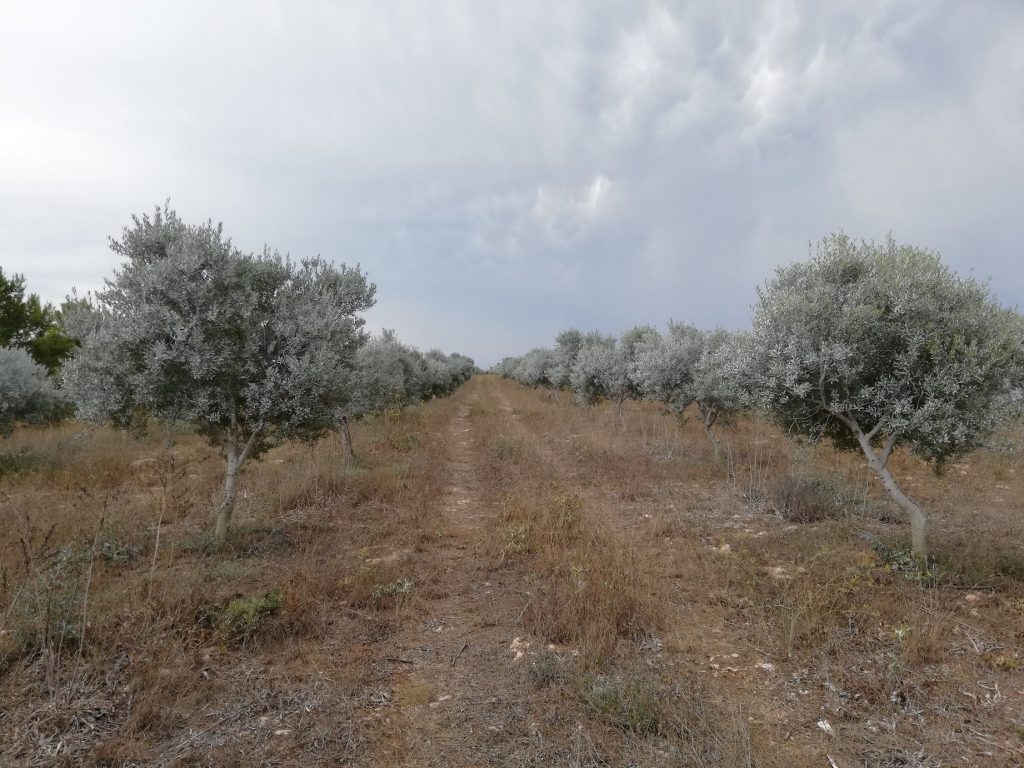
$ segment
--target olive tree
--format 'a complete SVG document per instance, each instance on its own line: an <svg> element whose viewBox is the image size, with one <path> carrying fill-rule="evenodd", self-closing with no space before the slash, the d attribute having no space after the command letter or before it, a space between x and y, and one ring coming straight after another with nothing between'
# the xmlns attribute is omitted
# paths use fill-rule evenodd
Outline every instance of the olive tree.
<svg viewBox="0 0 1024 768"><path fill-rule="evenodd" d="M423 357L418 351L402 343L393 330L386 329L358 349L351 388L351 408L353 415L358 416L382 412L390 408L399 409L420 401L428 388Z"/></svg>
<svg viewBox="0 0 1024 768"><path fill-rule="evenodd" d="M713 427L718 423L731 419L739 411L743 409L748 401L751 382L749 366L750 334L742 332L735 333L719 328L702 334L700 352L693 366L692 387L693 398L706 434L712 444L716 461L720 458L721 443Z"/></svg>
<svg viewBox="0 0 1024 768"><path fill-rule="evenodd" d="M216 224L187 225L165 206L152 216L137 218L110 247L127 261L70 325L79 329L81 348L63 370L64 385L82 417L124 425L145 416L190 422L212 443L223 447L226 463L224 494L216 514L216 536L226 537L235 503L238 474L243 465L277 441L290 438L312 440L336 424L336 415L350 397L347 385L356 350L365 340L360 313L373 305L374 287L359 270L311 258L297 263L267 250L256 256L239 252Z"/></svg>
<svg viewBox="0 0 1024 768"><path fill-rule="evenodd" d="M638 326L623 334L618 340L592 333L584 338L570 378L570 382L580 402L592 404L602 399L609 399L615 404L620 416L622 403L627 399L638 399L642 393L635 374L638 356L650 341L659 335L651 326Z"/></svg>
<svg viewBox="0 0 1024 768"><path fill-rule="evenodd" d="M0 347L0 434L7 434L16 422L38 423L59 418L66 410L66 402L56 390L44 367L34 361L29 352L20 348Z"/></svg>
<svg viewBox="0 0 1024 768"><path fill-rule="evenodd" d="M703 427L718 460L720 453L720 441L714 430L715 424L744 407L746 400L744 395L749 377L745 370L747 336L722 329L707 332L686 324L670 321L667 335L647 338L636 356L634 377L644 397L662 403L681 420L690 404L695 404Z"/></svg>
<svg viewBox="0 0 1024 768"><path fill-rule="evenodd" d="M978 447L1000 422L1008 390L1021 361L1020 316L994 302L986 285L953 274L934 252L895 243L891 237L880 244L856 241L841 233L824 238L811 261L783 267L758 293L751 350L758 379L759 399L770 415L785 428L814 439L829 436L839 448L860 450L895 502L905 511L911 522L913 551L923 561L926 556L926 512L900 488L887 465L895 449L902 444L940 470L944 462Z"/></svg>
<svg viewBox="0 0 1024 768"><path fill-rule="evenodd" d="M425 383L421 398L425 400L434 397L442 397L450 394L471 377L477 368L471 358L456 353L447 354L437 349L432 349L424 355L413 349L420 361Z"/></svg>
<svg viewBox="0 0 1024 768"><path fill-rule="evenodd" d="M547 348L536 348L527 353L520 359L513 373L515 379L524 385L530 387L553 387L554 369L557 363L554 352Z"/></svg>
<svg viewBox="0 0 1024 768"><path fill-rule="evenodd" d="M452 353L448 355L450 375L453 383L452 388L453 390L470 380L479 370L474 360L468 356L458 353Z"/></svg>
<svg viewBox="0 0 1024 768"><path fill-rule="evenodd" d="M476 370L473 360L457 353L448 355L436 350L425 356L416 349L401 342L393 330L386 329L358 349L350 378L348 400L338 413L339 431L344 448L350 457L354 454L348 419L401 409L436 395L448 394L470 378Z"/></svg>
<svg viewBox="0 0 1024 768"><path fill-rule="evenodd" d="M703 332L689 325L669 321L668 334L648 337L638 350L633 373L633 377L645 397L663 404L681 420L688 407L693 403L695 395L694 375L696 362L700 357L703 345Z"/></svg>
<svg viewBox="0 0 1024 768"><path fill-rule="evenodd" d="M392 329L384 329L380 335L371 339L357 351L350 381L350 399L339 412L339 430L344 449L349 456L355 455L349 425L350 418L359 418L392 410L398 410L420 401L429 394L430 386L424 358L419 351L400 342Z"/></svg>
<svg viewBox="0 0 1024 768"><path fill-rule="evenodd" d="M583 334L577 328L571 328L556 334L555 346L552 352L554 360L549 375L552 387L556 389L565 389L571 386L570 377L578 355L584 340Z"/></svg>
<svg viewBox="0 0 1024 768"><path fill-rule="evenodd" d="M337 413L339 433L345 453L350 457L355 454L350 429L350 419L384 411L390 408L400 408L421 398L425 386L423 365L420 355L400 342L393 330L386 329L358 349L349 377L349 396Z"/></svg>
<svg viewBox="0 0 1024 768"><path fill-rule="evenodd" d="M609 386L614 387L616 382L609 379L624 380L628 375L628 371L617 365L618 361L615 354L615 338L591 331L583 339L569 376L570 386L581 404L593 405L608 396Z"/></svg>
<svg viewBox="0 0 1024 768"><path fill-rule="evenodd" d="M501 376L503 378L514 378L515 369L518 365L521 358L513 356L507 356L490 368L491 373Z"/></svg>

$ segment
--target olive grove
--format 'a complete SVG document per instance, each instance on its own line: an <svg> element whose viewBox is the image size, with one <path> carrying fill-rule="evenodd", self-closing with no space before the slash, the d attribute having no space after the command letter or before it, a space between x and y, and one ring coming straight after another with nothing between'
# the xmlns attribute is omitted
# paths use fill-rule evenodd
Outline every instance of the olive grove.
<svg viewBox="0 0 1024 768"><path fill-rule="evenodd" d="M649 326L637 326L617 338L593 331L585 335L573 328L558 334L554 349L538 348L519 358L504 358L493 371L530 387L571 388L579 403L590 405L609 399L619 410L626 399L645 399L659 402L680 418L691 405L696 405L703 426L718 457L720 442L713 429L716 423L746 406L749 379L747 350L750 334L730 332L722 329L706 332L685 324L669 321L667 334L661 334Z"/></svg>
<svg viewBox="0 0 1024 768"><path fill-rule="evenodd" d="M637 326L618 338L592 333L584 336L569 377L569 382L580 403L593 404L603 399L611 400L620 412L622 404L626 399L637 399L643 394L634 374L638 356L648 343L657 336L657 331L649 326Z"/></svg>
<svg viewBox="0 0 1024 768"><path fill-rule="evenodd" d="M571 328L557 334L552 352L553 362L548 374L551 386L556 389L562 389L570 386L571 374L584 340L583 334L577 328Z"/></svg>
<svg viewBox="0 0 1024 768"><path fill-rule="evenodd" d="M670 321L667 335L653 337L647 341L637 358L635 377L643 396L662 403L680 418L691 405L695 405L705 432L713 447L716 460L720 456L721 443L713 428L722 419L727 419L746 405L749 376L746 370L748 335L720 329L708 332L683 324Z"/></svg>
<svg viewBox="0 0 1024 768"><path fill-rule="evenodd" d="M667 334L649 337L639 351L634 372L634 377L644 395L649 399L662 403L673 413L681 418L688 407L693 403L695 395L694 373L695 365L701 354L704 336L703 332L691 326L670 321Z"/></svg>
<svg viewBox="0 0 1024 768"><path fill-rule="evenodd" d="M898 485L888 465L894 451L902 445L940 471L945 463L982 445L1010 416L1020 416L1024 399L1024 322L1017 311L999 306L984 283L954 275L933 252L896 243L891 237L879 245L836 234L823 239L811 260L779 268L774 278L759 289L751 332L709 331L670 321L665 335L643 325L617 339L595 332L584 335L574 329L559 334L554 349L535 349L523 358L506 358L494 370L531 386L570 387L582 405L609 399L619 407L627 397L657 401L679 416L694 406L718 458L721 445L713 427L745 407L758 407L790 434L816 440L829 437L837 448L860 451L891 497L910 519L913 551L923 561L926 557L927 512Z"/></svg>

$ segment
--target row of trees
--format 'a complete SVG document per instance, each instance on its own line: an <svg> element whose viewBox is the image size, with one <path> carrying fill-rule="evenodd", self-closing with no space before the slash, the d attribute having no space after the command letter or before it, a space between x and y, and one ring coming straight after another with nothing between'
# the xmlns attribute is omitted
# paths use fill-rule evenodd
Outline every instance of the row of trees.
<svg viewBox="0 0 1024 768"><path fill-rule="evenodd" d="M719 329L709 332L671 322L665 335L643 325L615 338L570 329L558 335L554 346L503 360L494 370L530 386L572 389L581 404L608 398L619 406L629 397L657 400L679 415L694 404L718 454L714 423L743 408L759 408L789 433L814 440L830 438L839 449L859 451L911 522L913 551L923 561L927 552L925 511L901 489L887 466L896 447L903 445L941 471L945 462L978 448L1008 419L1018 417L1024 378L1024 320L1018 312L998 305L985 284L953 274L933 252L896 243L891 237L879 245L836 234L822 240L811 260L782 267L759 291L751 330L734 333Z"/></svg>
<svg viewBox="0 0 1024 768"><path fill-rule="evenodd" d="M743 369L749 358L750 334L719 329L704 331L689 325L669 321L667 334L662 334L650 326L637 326L617 338L594 332L583 334L575 328L558 333L554 348L535 348L521 358L505 358L492 370L529 386L572 390L580 404L591 405L605 399L613 402L620 413L625 399L645 399L659 402L681 419L689 407L694 405L718 458L721 443L713 428L719 421L725 420L749 403L749 377Z"/></svg>
<svg viewBox="0 0 1024 768"><path fill-rule="evenodd" d="M34 389L6 418L31 420L48 414L41 406L61 397L73 405L78 417L125 427L149 418L191 423L212 443L224 449L226 467L223 497L216 518L216 536L226 537L235 503L238 475L244 464L285 439L312 440L339 426L350 448L347 419L449 393L475 371L470 358L433 351L424 355L398 341L392 331L370 341L361 315L374 304L375 287L358 268L335 265L318 258L295 261L269 250L254 255L237 250L218 224L188 225L166 206L150 216L137 217L110 246L125 263L96 295L66 304L61 323L77 347L60 372L58 393L39 369L29 369L23 356L14 367L6 365L18 352L3 350L0 392Z"/></svg>
<svg viewBox="0 0 1024 768"><path fill-rule="evenodd" d="M399 341L393 330L386 329L359 348L351 374L348 390L350 396L347 405L340 412L340 432L344 446L349 454L354 452L348 425L350 418L399 410L421 401L450 394L470 378L477 370L473 360L457 353L447 354L435 349L423 354L418 350Z"/></svg>

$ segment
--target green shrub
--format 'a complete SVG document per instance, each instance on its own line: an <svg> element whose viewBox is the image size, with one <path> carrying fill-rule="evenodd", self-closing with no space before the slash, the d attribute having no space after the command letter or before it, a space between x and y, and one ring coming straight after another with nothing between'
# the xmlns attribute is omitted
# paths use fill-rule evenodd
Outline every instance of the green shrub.
<svg viewBox="0 0 1024 768"><path fill-rule="evenodd" d="M551 509L554 520L564 528L568 529L573 527L579 521L582 510L582 501L576 494L568 493L555 493L551 499Z"/></svg>
<svg viewBox="0 0 1024 768"><path fill-rule="evenodd" d="M217 581L228 582L240 580L251 576L256 570L254 566L239 560L232 559L222 561L210 567L209 572L210 578Z"/></svg>
<svg viewBox="0 0 1024 768"><path fill-rule="evenodd" d="M218 628L234 640L244 641L250 638L269 617L278 613L282 605L282 596L279 587L268 592L236 599L228 603L219 613L217 620Z"/></svg>
<svg viewBox="0 0 1024 768"><path fill-rule="evenodd" d="M889 545L882 542L876 542L872 547L886 569L903 574L907 579L933 586L941 579L945 580L952 576L950 569L951 564L947 558L945 563L940 564L935 556L929 556L927 566L923 566L907 543L900 542Z"/></svg>
<svg viewBox="0 0 1024 768"><path fill-rule="evenodd" d="M1024 582L1024 560L1018 554L1006 552L1001 552L996 556L995 571L999 575L1015 581L1020 581Z"/></svg>
<svg viewBox="0 0 1024 768"><path fill-rule="evenodd" d="M530 527L525 524L511 524L506 527L504 531L505 546L502 555L502 559L512 556L518 556L526 554L532 551L532 547Z"/></svg>
<svg viewBox="0 0 1024 768"><path fill-rule="evenodd" d="M0 652L0 672L16 658L33 654L44 648L67 651L78 647L81 642L82 575L89 556L68 544L56 551L43 568L33 572L13 607L11 627L13 639Z"/></svg>
<svg viewBox="0 0 1024 768"><path fill-rule="evenodd" d="M20 473L48 468L52 464L42 457L29 453L19 453L15 454L0 454L0 477L7 475L12 475Z"/></svg>
<svg viewBox="0 0 1024 768"><path fill-rule="evenodd" d="M132 565L142 552L141 547L131 544L113 539L108 539L99 543L97 554L99 558L110 564L117 565Z"/></svg>
<svg viewBox="0 0 1024 768"><path fill-rule="evenodd" d="M186 537L180 546L183 552L194 555L207 556L224 553L230 553L237 557L253 556L276 550L285 549L293 546L293 542L285 529L257 523L243 523L229 530L227 537L222 541L217 539L214 532L210 530L202 530Z"/></svg>

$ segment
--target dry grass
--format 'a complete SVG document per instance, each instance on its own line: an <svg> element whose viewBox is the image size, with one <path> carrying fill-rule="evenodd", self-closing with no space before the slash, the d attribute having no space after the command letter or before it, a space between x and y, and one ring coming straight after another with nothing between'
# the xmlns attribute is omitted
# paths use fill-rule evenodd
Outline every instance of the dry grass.
<svg viewBox="0 0 1024 768"><path fill-rule="evenodd" d="M333 435L312 446L282 445L245 470L232 537L221 547L208 535L223 468L217 452L182 430L156 427L141 437L75 425L18 431L1 449L17 459L0 463L0 762L4 765L442 765L823 766L831 758L841 766L1019 765L1024 761L1024 516L1020 430L952 466L940 477L905 453L893 457L894 474L930 512L934 568L922 575L906 554L907 526L857 456L795 443L752 414L723 430L721 462L693 418L681 424L651 404L585 408L490 377L479 377L452 399L353 426L357 460L346 461ZM452 470L452 440L469 439L466 465ZM450 429L456 413L465 412L470 435ZM516 663L507 648L518 636L526 658Z"/></svg>
<svg viewBox="0 0 1024 768"><path fill-rule="evenodd" d="M524 427L500 411L471 412L474 428L488 447L482 472L487 479L485 489L498 513L500 535L492 538L492 554L500 561L521 559L531 575L532 593L523 613L527 630L547 642L574 645L587 662L599 663L613 654L620 640L635 640L657 631L664 601L656 586L637 564L638 552L630 539L614 536L602 515L588 508L582 497L559 486L557 468L546 462ZM511 411L528 424L532 413Z"/></svg>
<svg viewBox="0 0 1024 768"><path fill-rule="evenodd" d="M142 437L73 424L55 428L21 430L3 446L4 452L33 457L28 466L0 476L0 503L7 525L0 527L0 689L5 705L0 720L0 761L5 765L124 765L135 761L176 764L206 745L212 729L228 734L258 725L260 711L248 703L266 696L267 676L252 674L254 661L272 670L314 651L326 638L352 637L336 658L291 670L288 687L328 672L343 692L365 674L349 662L360 633L378 637L393 618L398 596L387 591L402 563L372 564L381 540L391 547L419 539L421 522L443 486L443 456L436 443L449 412L440 406L428 412L416 410L354 426L358 461L346 462L334 436L312 446L284 445L244 470L232 533L224 547L211 538L210 515L219 492L222 464L216 451L182 430L154 428ZM294 745L266 743L252 754L294 753ZM244 746L214 749L226 765L236 763ZM358 606L370 608L372 614L360 619ZM195 743L181 741L191 731Z"/></svg>
<svg viewBox="0 0 1024 768"><path fill-rule="evenodd" d="M663 648L675 618L669 582L650 563L650 546L646 532L623 525L623 509L648 503L656 491L650 479L664 459L651 452L623 461L618 421L487 377L479 385L488 406L469 409L475 431L488 450L479 453L484 494L496 512L497 524L489 541L489 554L497 563L523 571L527 590L520 619L539 650L532 653L528 673L539 707L556 705L565 716L585 719L613 730L563 735L559 750L544 757L573 764L607 764L731 766L775 764L767 754L757 756L740 703L716 682L676 667ZM693 550L681 542L680 553Z"/></svg>
<svg viewBox="0 0 1024 768"><path fill-rule="evenodd" d="M681 426L646 404L631 404L620 421L611 409L550 405L539 394L518 389L506 395L549 455L561 456L560 476L613 511L612 524L634 537L644 578L655 581L676 610L661 613L664 643L737 692L726 698L749 708L751 753L755 763L786 745L790 765L820 765L826 748L844 765L1018 764L1024 755L1018 712L1024 617L1020 498L1024 498L1019 447L1009 434L998 450L978 452L938 477L906 453L893 458L896 475L931 513L935 566L924 577L908 566L906 524L856 455L837 453L828 446L798 446L752 414L723 431L724 461L715 463L710 445L692 421ZM828 736L814 724L824 716L839 738Z"/></svg>

